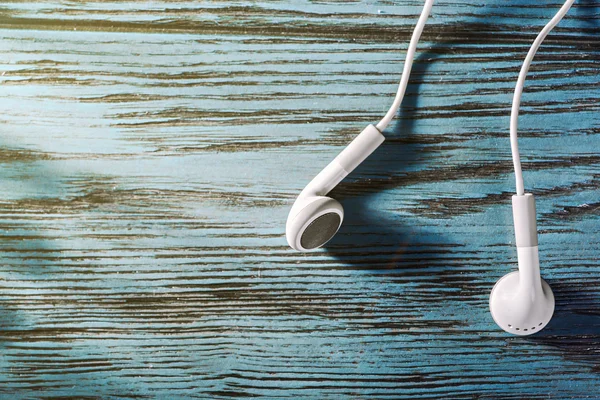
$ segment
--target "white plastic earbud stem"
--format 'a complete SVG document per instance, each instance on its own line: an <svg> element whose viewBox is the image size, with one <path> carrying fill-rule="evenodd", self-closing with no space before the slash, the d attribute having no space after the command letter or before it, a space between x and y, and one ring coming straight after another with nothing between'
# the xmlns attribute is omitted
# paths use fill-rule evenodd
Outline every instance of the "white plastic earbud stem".
<svg viewBox="0 0 600 400"><path fill-rule="evenodd" d="M310 182L300 194L299 197L306 196L324 196L336 186L371 154L384 142L385 138L377 128L372 125L368 125L347 147Z"/></svg>
<svg viewBox="0 0 600 400"><path fill-rule="evenodd" d="M335 159L349 174L370 155L384 142L385 138L379 130L373 125L368 125Z"/></svg>
<svg viewBox="0 0 600 400"><path fill-rule="evenodd" d="M288 218L288 222L291 217L295 215L303 208L305 203L303 199L320 196L325 196L347 176L348 172L334 159L331 163L326 166L322 171L318 173L308 185L302 190L291 209Z"/></svg>
<svg viewBox="0 0 600 400"><path fill-rule="evenodd" d="M533 247L538 246L538 241L536 215L536 208L534 196L529 193L522 195L516 195L512 196L512 200L513 218L516 242L516 247Z"/></svg>

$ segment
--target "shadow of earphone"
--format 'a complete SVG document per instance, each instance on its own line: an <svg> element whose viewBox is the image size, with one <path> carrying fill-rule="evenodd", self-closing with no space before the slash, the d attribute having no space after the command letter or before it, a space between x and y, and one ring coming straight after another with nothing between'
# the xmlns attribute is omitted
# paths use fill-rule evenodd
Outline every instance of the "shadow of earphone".
<svg viewBox="0 0 600 400"><path fill-rule="evenodd" d="M583 363L592 368L593 372L600 373L600 295L597 291L589 290L582 290L582 283L552 281L550 284L555 295L556 305L554 315L549 324L539 333L527 339L533 342L553 347L559 350L562 356L572 361Z"/></svg>
<svg viewBox="0 0 600 400"><path fill-rule="evenodd" d="M393 129L385 132L386 140L348 179L340 184L331 192L330 196L340 201L344 208L344 222L336 235L325 247L328 253L351 268L369 270L396 269L408 264L426 268L434 265L440 254L444 254L449 244L437 233L428 232L424 227L407 224L405 212L396 214L388 210L379 210L372 206L377 203L375 197L384 191L394 189L405 174L412 170L432 151L415 136L414 132L418 114L418 92L433 60L456 45L468 43L462 36L458 39L437 41L428 49L415 58L407 91ZM377 178L364 178L370 175Z"/></svg>
<svg viewBox="0 0 600 400"><path fill-rule="evenodd" d="M593 16L598 14L600 11L600 5L597 0L580 0L576 3L576 7L573 7L573 14L577 17L583 19L586 28L597 28L599 24L599 19Z"/></svg>

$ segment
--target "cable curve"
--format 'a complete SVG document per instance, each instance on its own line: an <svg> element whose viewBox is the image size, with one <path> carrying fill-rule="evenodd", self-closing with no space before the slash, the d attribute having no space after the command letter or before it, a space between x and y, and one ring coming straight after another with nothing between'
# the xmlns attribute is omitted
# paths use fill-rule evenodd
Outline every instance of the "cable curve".
<svg viewBox="0 0 600 400"><path fill-rule="evenodd" d="M524 195L524 185L520 158L518 144L517 132L518 124L518 117L522 94L526 77L533 59L537 51L545 38L549 33L561 20L567 13L576 0L567 0L557 13L538 35L531 47L525 59L520 71L514 93L510 119L510 141L516 181L516 195Z"/></svg>
<svg viewBox="0 0 600 400"><path fill-rule="evenodd" d="M417 45L432 8L434 0L426 0L421 14L413 32L409 45L398 90L393 103L389 110L380 122L375 127L381 132L385 130L394 117L402 101L406 91Z"/></svg>

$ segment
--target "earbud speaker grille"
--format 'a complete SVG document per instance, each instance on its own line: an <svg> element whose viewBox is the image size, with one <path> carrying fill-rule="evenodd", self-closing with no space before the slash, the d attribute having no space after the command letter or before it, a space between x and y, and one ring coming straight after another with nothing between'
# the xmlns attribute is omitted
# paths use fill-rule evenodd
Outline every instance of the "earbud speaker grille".
<svg viewBox="0 0 600 400"><path fill-rule="evenodd" d="M312 249L320 247L329 241L335 234L340 226L341 220L340 216L336 213L328 213L318 217L309 224L302 234L300 243L304 249Z"/></svg>

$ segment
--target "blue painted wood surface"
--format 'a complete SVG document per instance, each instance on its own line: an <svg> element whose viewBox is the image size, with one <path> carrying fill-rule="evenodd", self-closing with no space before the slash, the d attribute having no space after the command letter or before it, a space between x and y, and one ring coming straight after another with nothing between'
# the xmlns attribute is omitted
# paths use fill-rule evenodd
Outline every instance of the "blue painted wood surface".
<svg viewBox="0 0 600 400"><path fill-rule="evenodd" d="M562 4L554 0L438 1L426 27L403 108L384 145L334 192L348 214L340 233L326 249L308 254L293 253L285 244L284 227L288 209L303 186L367 124L377 122L391 102L421 1L275 1L269 2L101 1L75 2L8 0L0 4L0 360L1 398L241 398L245 397L331 399L468 398L600 398L600 239L600 156L598 152L600 80L600 2L580 0L543 46L528 77L520 123L526 187L537 195L542 273L554 290L557 303L554 319L543 332L523 339L500 332L488 312L489 293L495 281L516 266L509 198L514 189L508 138L509 107L518 70L534 36Z"/></svg>

